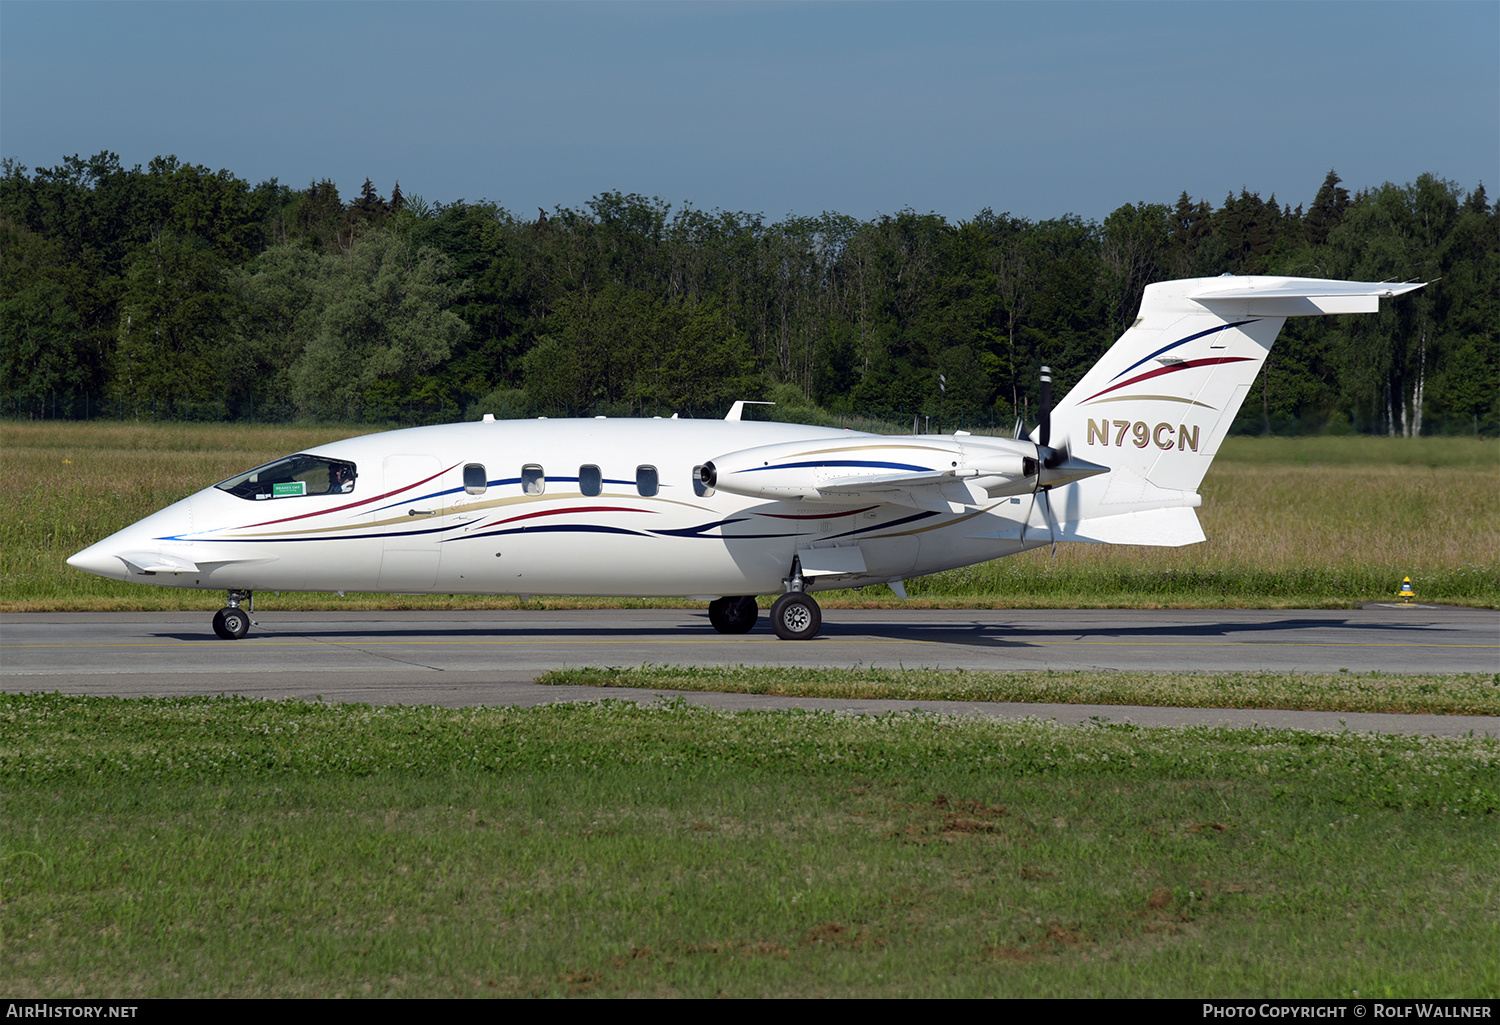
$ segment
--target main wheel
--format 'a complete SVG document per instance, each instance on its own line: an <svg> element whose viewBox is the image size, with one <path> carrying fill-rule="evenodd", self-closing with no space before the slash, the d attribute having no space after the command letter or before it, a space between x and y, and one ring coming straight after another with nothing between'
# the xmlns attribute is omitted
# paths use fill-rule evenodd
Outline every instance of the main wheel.
<svg viewBox="0 0 1500 1025"><path fill-rule="evenodd" d="M242 609L235 607L227 607L222 609L214 616L213 627L216 634L222 639L231 640L243 638L248 632L250 625L249 615Z"/></svg>
<svg viewBox="0 0 1500 1025"><path fill-rule="evenodd" d="M755 625L759 616L759 611L755 596L731 597L725 596L710 602L708 609L711 623L718 632L728 634L741 634L749 632Z"/></svg>
<svg viewBox="0 0 1500 1025"><path fill-rule="evenodd" d="M776 633L782 640L805 640L813 638L819 631L821 624L821 611L819 605L807 594L800 592L790 592L777 599L771 610L771 620Z"/></svg>

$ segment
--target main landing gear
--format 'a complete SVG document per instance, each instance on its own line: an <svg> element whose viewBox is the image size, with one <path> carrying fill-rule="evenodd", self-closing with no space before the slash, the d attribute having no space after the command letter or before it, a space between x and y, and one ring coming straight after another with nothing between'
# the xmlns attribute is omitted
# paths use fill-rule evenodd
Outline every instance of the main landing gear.
<svg viewBox="0 0 1500 1025"><path fill-rule="evenodd" d="M755 625L760 614L755 596L743 597L722 597L710 602L708 609L710 622L718 632L728 634L741 634L749 632Z"/></svg>
<svg viewBox="0 0 1500 1025"><path fill-rule="evenodd" d="M784 640L808 640L817 635L821 625L821 609L815 600L805 593L799 591L786 593L779 597L773 605L770 613L773 627L778 636Z"/></svg>
<svg viewBox="0 0 1500 1025"><path fill-rule="evenodd" d="M821 609L815 600L805 592L806 581L801 572L800 560L794 559L791 573L783 582L787 591L775 600L770 613L772 627L782 640L809 640L816 636L821 626ZM750 632L757 620L760 613L754 596L725 596L709 602L709 620L718 632L728 634L740 634Z"/></svg>
<svg viewBox="0 0 1500 1025"><path fill-rule="evenodd" d="M253 592L230 590L227 594L226 607L217 612L213 619L213 629L220 638L227 640L234 640L242 638L247 634L251 624L250 614L253 610ZM246 602L247 608L243 609L239 606L241 601Z"/></svg>

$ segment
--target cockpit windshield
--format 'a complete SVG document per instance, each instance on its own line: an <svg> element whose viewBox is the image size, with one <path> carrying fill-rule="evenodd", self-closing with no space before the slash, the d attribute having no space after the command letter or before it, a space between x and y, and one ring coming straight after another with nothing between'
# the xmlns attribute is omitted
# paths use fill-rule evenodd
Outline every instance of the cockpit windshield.
<svg viewBox="0 0 1500 1025"><path fill-rule="evenodd" d="M319 495L347 494L353 492L358 474L354 463L306 454L296 454L264 465L219 483L216 487L240 498L250 500L264 500Z"/></svg>

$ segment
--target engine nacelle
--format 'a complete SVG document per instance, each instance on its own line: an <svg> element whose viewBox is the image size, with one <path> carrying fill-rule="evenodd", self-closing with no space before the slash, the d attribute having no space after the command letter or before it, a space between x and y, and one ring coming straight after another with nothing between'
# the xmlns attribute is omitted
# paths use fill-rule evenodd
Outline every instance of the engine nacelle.
<svg viewBox="0 0 1500 1025"><path fill-rule="evenodd" d="M847 443L830 445L824 441L783 443L726 453L703 465L700 478L705 485L736 494L774 500L845 501L903 491L940 488L957 483L976 485L988 493L1021 493L1033 489L1038 467L1035 444L1020 441L924 436L882 438L867 436L851 437Z"/></svg>

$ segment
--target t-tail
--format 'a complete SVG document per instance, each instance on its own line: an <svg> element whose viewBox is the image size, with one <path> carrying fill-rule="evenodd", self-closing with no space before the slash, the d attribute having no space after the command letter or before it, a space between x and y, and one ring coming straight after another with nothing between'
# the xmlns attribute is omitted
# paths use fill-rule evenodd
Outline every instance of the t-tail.
<svg viewBox="0 0 1500 1025"><path fill-rule="evenodd" d="M1050 443L1074 457L1110 468L1108 473L1076 482L1055 506L1060 528L1056 539L1175 546L1205 539L1193 510L1201 503L1196 490L1231 426L1287 317L1378 312L1379 301L1422 287L1421 283L1378 283L1262 276L1223 277L1162 282L1146 287L1137 320L1051 412Z"/></svg>

